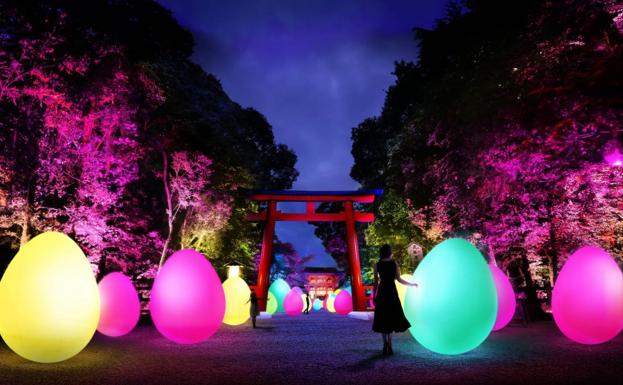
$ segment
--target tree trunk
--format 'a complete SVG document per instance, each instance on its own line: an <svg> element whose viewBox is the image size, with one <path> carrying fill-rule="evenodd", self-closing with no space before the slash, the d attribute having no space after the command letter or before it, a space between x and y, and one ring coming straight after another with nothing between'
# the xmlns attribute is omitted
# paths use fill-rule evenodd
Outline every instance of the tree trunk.
<svg viewBox="0 0 623 385"><path fill-rule="evenodd" d="M107 256L104 252L98 263L98 273L96 279L97 283L98 282L107 274Z"/></svg>
<svg viewBox="0 0 623 385"><path fill-rule="evenodd" d="M542 308L541 308L534 283L532 279L529 267L529 262L524 251L521 255L520 269L524 277L525 285L526 303L530 317L530 318L535 319L542 319L546 317Z"/></svg>
<svg viewBox="0 0 623 385"><path fill-rule="evenodd" d="M557 249L555 232L553 227L550 223L549 237L550 235L549 244L549 249L550 279L550 286L553 288L558 275L558 265L559 257Z"/></svg>
<svg viewBox="0 0 623 385"><path fill-rule="evenodd" d="M163 157L163 179L164 185L165 195L167 206L166 212L167 214L168 231L161 255L158 270L162 267L166 258L167 252L172 235L173 229L173 219L172 198L170 190L168 183L168 158L167 154L164 150L162 153Z"/></svg>
<svg viewBox="0 0 623 385"><path fill-rule="evenodd" d="M22 229L20 237L20 248L24 246L30 239L30 235L29 233L30 229L31 209L31 204L30 200L31 196L30 189L30 183L27 184L26 191L26 195L24 200L24 204L21 217L21 227Z"/></svg>

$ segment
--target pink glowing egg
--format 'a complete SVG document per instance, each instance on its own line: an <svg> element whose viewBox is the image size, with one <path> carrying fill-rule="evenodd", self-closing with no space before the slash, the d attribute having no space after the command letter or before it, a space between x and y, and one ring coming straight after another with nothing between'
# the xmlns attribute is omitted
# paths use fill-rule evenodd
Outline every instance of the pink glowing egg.
<svg viewBox="0 0 623 385"><path fill-rule="evenodd" d="M497 317L492 330L495 331L503 328L512 320L516 307L516 297L512 286L508 278L504 272L495 265L489 265L497 291L498 304Z"/></svg>
<svg viewBox="0 0 623 385"><path fill-rule="evenodd" d="M349 292L345 290L341 290L334 300L334 307L336 312L341 315L346 315L353 311L353 307L352 302L352 298Z"/></svg>
<svg viewBox="0 0 623 385"><path fill-rule="evenodd" d="M177 252L170 256L160 270L154 282L150 297L150 308L151 316L155 326L162 335L175 342L183 344L197 343L205 340L215 333L220 326L224 318L226 302L223 288L216 272L206 257L195 250L186 249Z"/></svg>
<svg viewBox="0 0 623 385"><path fill-rule="evenodd" d="M114 272L107 275L99 282L100 304L100 317L97 329L102 334L113 337L121 336L130 332L136 325L140 316L140 304L137 292L131 280L120 272Z"/></svg>
<svg viewBox="0 0 623 385"><path fill-rule="evenodd" d="M597 344L605 342L615 337L623 328L623 275L617 264L609 254L598 247L586 246L578 250L570 256L560 272L555 284L552 295L552 310L555 321L562 333L572 340L584 344Z"/></svg>
<svg viewBox="0 0 623 385"><path fill-rule="evenodd" d="M299 315L302 311L304 305L301 296L300 291L293 289L286 296L284 300L284 309L287 315L294 316Z"/></svg>

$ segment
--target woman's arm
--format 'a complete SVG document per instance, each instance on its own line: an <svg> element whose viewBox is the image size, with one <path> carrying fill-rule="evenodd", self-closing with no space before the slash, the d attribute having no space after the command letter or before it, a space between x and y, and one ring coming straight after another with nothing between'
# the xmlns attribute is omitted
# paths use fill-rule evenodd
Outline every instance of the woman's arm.
<svg viewBox="0 0 623 385"><path fill-rule="evenodd" d="M396 274L395 279L402 284L408 286L418 287L418 284L416 283L412 283L405 280L401 277L400 269L397 263L398 262L394 262L396 266Z"/></svg>

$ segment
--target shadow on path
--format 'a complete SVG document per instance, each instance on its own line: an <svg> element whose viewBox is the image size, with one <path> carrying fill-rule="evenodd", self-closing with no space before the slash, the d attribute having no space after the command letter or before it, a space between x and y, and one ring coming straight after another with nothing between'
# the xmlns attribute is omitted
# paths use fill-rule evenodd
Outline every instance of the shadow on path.
<svg viewBox="0 0 623 385"><path fill-rule="evenodd" d="M255 330L256 329L259 329L264 331L268 331L269 332L274 330L276 328L273 326L256 326Z"/></svg>
<svg viewBox="0 0 623 385"><path fill-rule="evenodd" d="M381 352L375 352L374 354L355 363L351 365L345 367L348 371L355 372L359 372L363 370L369 370L374 368L377 361L386 359L386 358L390 357L385 355Z"/></svg>

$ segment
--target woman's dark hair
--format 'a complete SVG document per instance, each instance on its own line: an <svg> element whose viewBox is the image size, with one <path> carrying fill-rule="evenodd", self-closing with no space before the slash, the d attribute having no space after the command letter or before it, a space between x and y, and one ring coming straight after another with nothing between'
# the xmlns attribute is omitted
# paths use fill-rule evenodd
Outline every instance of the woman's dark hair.
<svg viewBox="0 0 623 385"><path fill-rule="evenodd" d="M390 245L388 244L384 244L380 249L379 253L380 257L380 259L384 259L390 257L392 254L392 250Z"/></svg>

